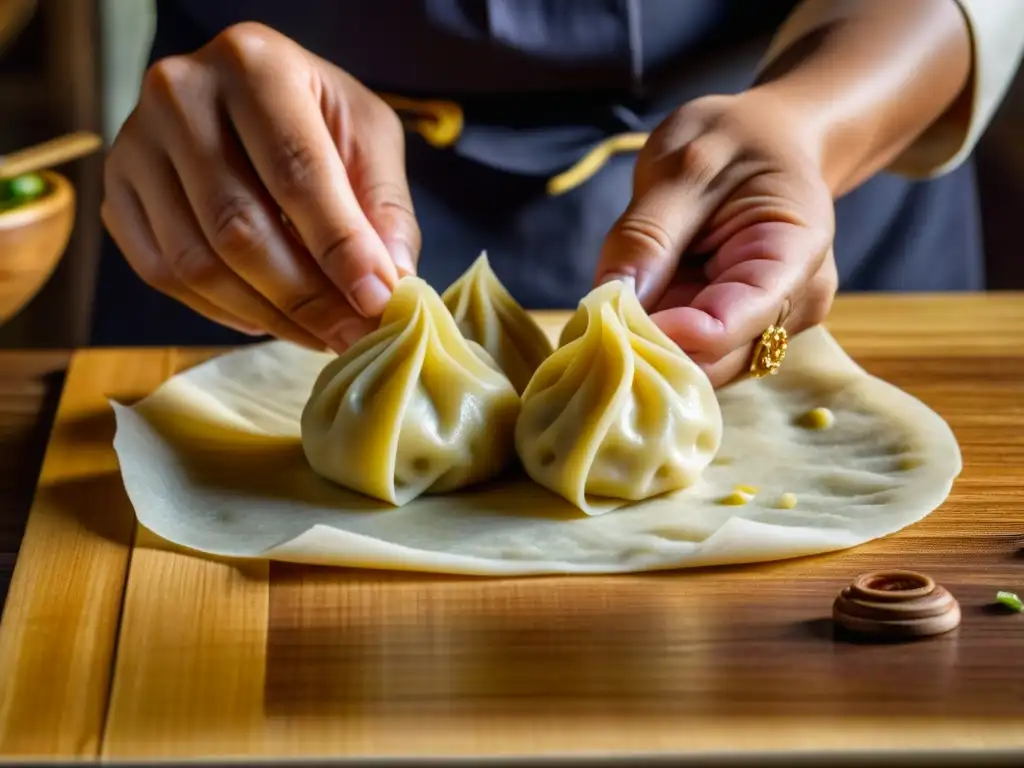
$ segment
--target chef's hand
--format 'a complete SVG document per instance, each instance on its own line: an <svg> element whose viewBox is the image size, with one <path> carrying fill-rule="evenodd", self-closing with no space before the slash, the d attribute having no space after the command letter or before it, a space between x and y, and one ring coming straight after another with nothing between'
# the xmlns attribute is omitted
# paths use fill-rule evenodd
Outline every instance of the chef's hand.
<svg viewBox="0 0 1024 768"><path fill-rule="evenodd" d="M145 77L139 104L117 137L106 163L103 221L135 271L152 286L215 321L255 336L267 333L308 346L342 350L373 328L401 274L413 273L421 242L404 169L404 133L397 115L374 94L338 68L265 26L247 22L230 28L192 55L171 57L154 64Z"/></svg>
<svg viewBox="0 0 1024 768"><path fill-rule="evenodd" d="M827 315L837 288L837 272L831 249L834 230L833 200L814 153L818 143L781 104L752 90L744 95L704 97L681 108L656 129L637 158L632 202L608 235L597 274L597 282L628 274L635 278L638 295L658 326L705 369L715 386L730 382L749 367L754 341L789 306L785 327L792 335L819 322Z"/></svg>
<svg viewBox="0 0 1024 768"><path fill-rule="evenodd" d="M911 168L940 167L967 136L973 93L970 87L973 62L970 29L960 3L950 0L904 0L886 3L839 3L834 0L805 0L786 27L793 40L760 74L757 86L739 95L703 98L682 107L657 129L638 158L633 201L607 238L597 279L617 273L636 275L638 291L657 324L705 368L716 387L733 379L748 367L755 339L789 307L784 326L792 334L820 322L830 309L838 281L832 250L834 224L833 201L902 157L926 130L941 138L919 148Z"/></svg>

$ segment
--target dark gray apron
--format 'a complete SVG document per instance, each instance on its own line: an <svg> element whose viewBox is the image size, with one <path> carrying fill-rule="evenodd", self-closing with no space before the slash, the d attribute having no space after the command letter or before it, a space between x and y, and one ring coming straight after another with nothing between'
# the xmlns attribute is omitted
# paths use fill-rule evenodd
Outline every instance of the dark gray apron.
<svg viewBox="0 0 1024 768"><path fill-rule="evenodd" d="M673 108L701 95L746 89L773 31L795 4L789 0L419 0L251 0L245 4L212 0L161 0L152 59L196 49L222 29L245 19L263 22L338 65L378 92L458 102L464 114L464 129L454 146L439 148L411 133L407 151L408 176L423 234L420 275L442 290L485 248L498 275L520 301L531 308L570 308L591 288L596 262L605 233L629 201L634 154L615 155L595 176L560 197L547 194L547 180L571 166L600 141L620 133L652 130ZM836 252L843 290L962 290L983 288L982 260L973 170L970 163L941 179L917 184L882 173L838 202ZM96 344L206 344L243 342L248 339L211 323L149 289L133 275L108 238L102 264L93 339Z"/></svg>

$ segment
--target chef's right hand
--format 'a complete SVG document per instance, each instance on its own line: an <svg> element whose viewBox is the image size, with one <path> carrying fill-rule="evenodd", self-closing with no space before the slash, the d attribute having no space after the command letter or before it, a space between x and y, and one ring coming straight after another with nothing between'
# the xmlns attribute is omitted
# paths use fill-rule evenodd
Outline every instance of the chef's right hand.
<svg viewBox="0 0 1024 768"><path fill-rule="evenodd" d="M253 335L269 334L308 346L343 350L374 327L400 275L413 273L421 244L404 169L404 132L398 117L385 103L349 75L265 26L246 22L227 29L196 53L159 60L146 74L139 102L117 137L106 161L103 221L131 265L144 281L216 322Z"/></svg>

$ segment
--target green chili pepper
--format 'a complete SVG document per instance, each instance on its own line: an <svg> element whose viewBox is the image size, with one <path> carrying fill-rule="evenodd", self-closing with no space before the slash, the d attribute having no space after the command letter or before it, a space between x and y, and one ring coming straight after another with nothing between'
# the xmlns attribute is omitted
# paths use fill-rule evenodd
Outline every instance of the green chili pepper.
<svg viewBox="0 0 1024 768"><path fill-rule="evenodd" d="M998 591L996 597L997 602L1016 612L1020 612L1024 611L1024 603L1018 595L1007 591Z"/></svg>

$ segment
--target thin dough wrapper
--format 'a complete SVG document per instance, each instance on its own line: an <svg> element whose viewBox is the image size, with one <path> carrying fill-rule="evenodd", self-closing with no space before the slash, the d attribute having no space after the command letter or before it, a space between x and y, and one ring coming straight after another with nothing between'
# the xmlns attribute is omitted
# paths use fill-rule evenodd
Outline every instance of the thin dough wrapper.
<svg viewBox="0 0 1024 768"><path fill-rule="evenodd" d="M523 392L537 368L554 351L551 342L534 320L501 283L490 267L486 252L482 252L470 268L444 292L442 297L465 337L484 347L508 377L518 393Z"/></svg>
<svg viewBox="0 0 1024 768"><path fill-rule="evenodd" d="M380 327L330 363L321 371L301 416L302 447L312 468L320 475L350 489L401 506L425 492L440 493L453 491L498 475L512 459L514 428L520 401L510 382L481 347L465 339L436 291L419 278L408 277L400 281L382 317Z"/></svg>
<svg viewBox="0 0 1024 768"><path fill-rule="evenodd" d="M716 454L722 439L722 416L716 395L705 373L654 325L627 283L616 281L600 286L585 297L562 333L562 345L541 365L525 391L516 430L516 448L525 469L536 482L560 494L589 515L602 514L622 506L693 485Z"/></svg>

